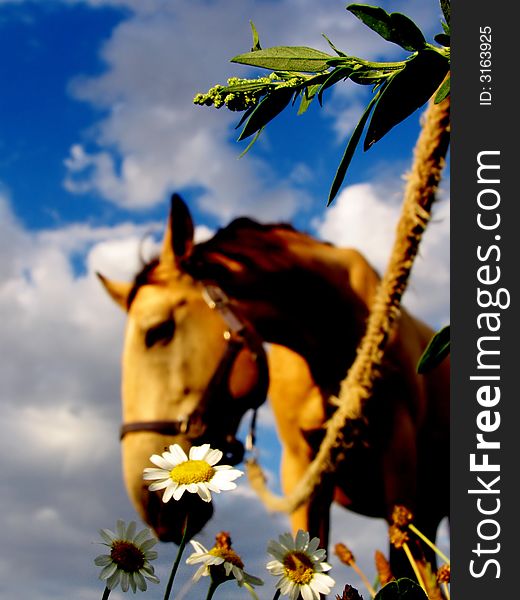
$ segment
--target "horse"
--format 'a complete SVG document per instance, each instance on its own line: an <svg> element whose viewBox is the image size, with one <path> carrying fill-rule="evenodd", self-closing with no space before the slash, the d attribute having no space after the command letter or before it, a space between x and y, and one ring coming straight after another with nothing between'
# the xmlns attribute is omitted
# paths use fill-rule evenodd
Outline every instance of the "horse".
<svg viewBox="0 0 520 600"><path fill-rule="evenodd" d="M239 422L248 409L258 407L268 394L282 448L281 477L283 492L290 493L316 454L334 405L330 402L354 359L380 278L360 252L320 241L286 224L261 224L246 217L236 219L205 242L194 244L194 224L186 203L174 194L159 257L147 264L132 283L115 282L99 276L108 293L128 313L122 363L123 435L123 470L127 490L138 512L162 540L179 541L185 513L190 510L190 536L197 532L211 516L212 506L187 493L180 502L163 504L156 492L150 492L142 479L143 468L149 465L149 457L175 442L186 448L206 442L224 450L229 463L236 464L243 458L243 446L235 437ZM365 409L362 439L347 451L311 498L291 515L292 530L304 529L319 537L325 547L328 542L330 505L334 501L359 514L390 520L394 505L403 504L413 511L416 527L433 540L438 526L449 510L449 358L425 375L417 375L416 364L434 332L403 308L388 344L381 371ZM270 343L267 359L263 343Z"/></svg>

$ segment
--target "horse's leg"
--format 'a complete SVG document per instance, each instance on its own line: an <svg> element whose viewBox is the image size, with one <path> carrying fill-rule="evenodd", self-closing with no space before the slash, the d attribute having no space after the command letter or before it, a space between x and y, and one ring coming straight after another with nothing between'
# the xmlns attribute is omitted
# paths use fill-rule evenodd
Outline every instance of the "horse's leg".
<svg viewBox="0 0 520 600"><path fill-rule="evenodd" d="M315 454L319 441L314 440L314 433L320 432L326 419L325 400L321 392L314 383L307 364L303 358L289 349L273 345L269 354L270 382L269 396L276 420L277 428L282 446L281 469L282 490L289 495L302 479ZM332 501L332 491L328 485L322 485L312 500L299 507L290 517L293 532L302 529L314 536L319 536L322 547L326 547L328 536L328 518L329 508Z"/></svg>
<svg viewBox="0 0 520 600"><path fill-rule="evenodd" d="M333 497L333 486L326 477L323 482L310 499L290 515L291 527L294 533L301 529L308 532L313 537L319 537L321 548L327 548L329 537L330 509ZM305 457L304 453L295 454L285 449L282 455L281 471L283 492L289 495L301 479L310 463L310 459Z"/></svg>

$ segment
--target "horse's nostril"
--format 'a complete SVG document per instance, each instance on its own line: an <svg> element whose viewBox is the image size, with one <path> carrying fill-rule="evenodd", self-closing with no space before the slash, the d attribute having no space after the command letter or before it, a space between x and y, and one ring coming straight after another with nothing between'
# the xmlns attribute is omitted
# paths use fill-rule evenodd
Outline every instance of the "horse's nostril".
<svg viewBox="0 0 520 600"><path fill-rule="evenodd" d="M189 387L185 387L183 390L183 394L186 396L190 394L191 392L191 388Z"/></svg>

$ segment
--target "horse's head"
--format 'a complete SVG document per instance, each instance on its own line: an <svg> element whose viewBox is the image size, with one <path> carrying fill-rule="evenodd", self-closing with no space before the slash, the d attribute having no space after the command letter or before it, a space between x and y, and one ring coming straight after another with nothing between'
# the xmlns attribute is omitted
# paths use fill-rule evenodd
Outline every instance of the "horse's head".
<svg viewBox="0 0 520 600"><path fill-rule="evenodd" d="M152 454L161 454L169 444L178 443L187 451L190 446L207 442L224 452L223 462L236 465L243 458L243 446L235 436L241 417L250 408L256 408L265 398L267 390L267 365L261 342L251 328L230 307L225 298L219 297L220 290L205 282L196 281L182 269L183 262L189 258L193 247L193 224L188 209L179 197L174 196L168 225L165 233L159 258L147 265L132 284L110 281L100 275L101 282L111 296L128 314L122 361L123 437L123 468L125 483L131 499L144 520L153 527L160 539L179 542L186 512L190 511L190 535L196 534L212 516L212 505L204 502L195 494L185 494L180 502L162 503L161 492L150 492L142 477L144 468L151 465L149 458Z"/></svg>

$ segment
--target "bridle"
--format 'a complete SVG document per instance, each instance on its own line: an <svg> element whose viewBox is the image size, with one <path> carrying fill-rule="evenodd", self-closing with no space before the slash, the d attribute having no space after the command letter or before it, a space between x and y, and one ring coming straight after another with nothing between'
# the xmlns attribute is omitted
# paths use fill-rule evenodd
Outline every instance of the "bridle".
<svg viewBox="0 0 520 600"><path fill-rule="evenodd" d="M173 420L141 421L124 423L119 431L121 441L127 434L137 432L150 432L173 436L182 435L195 440L202 436L206 428L202 422L202 417L209 421L213 415L223 414L226 409L233 409L237 401L243 406L242 415L249 409L253 410L249 433L246 440L246 449L252 449L255 441L256 411L266 398L269 378L266 354L261 339L249 323L240 318L233 309L229 298L219 286L213 282L203 282L202 296L210 309L218 311L228 328L222 333L227 343L226 350L201 399L196 412L184 418ZM238 354L244 349L248 349L258 368L258 380L252 391L239 401L232 397L229 390L229 378Z"/></svg>

